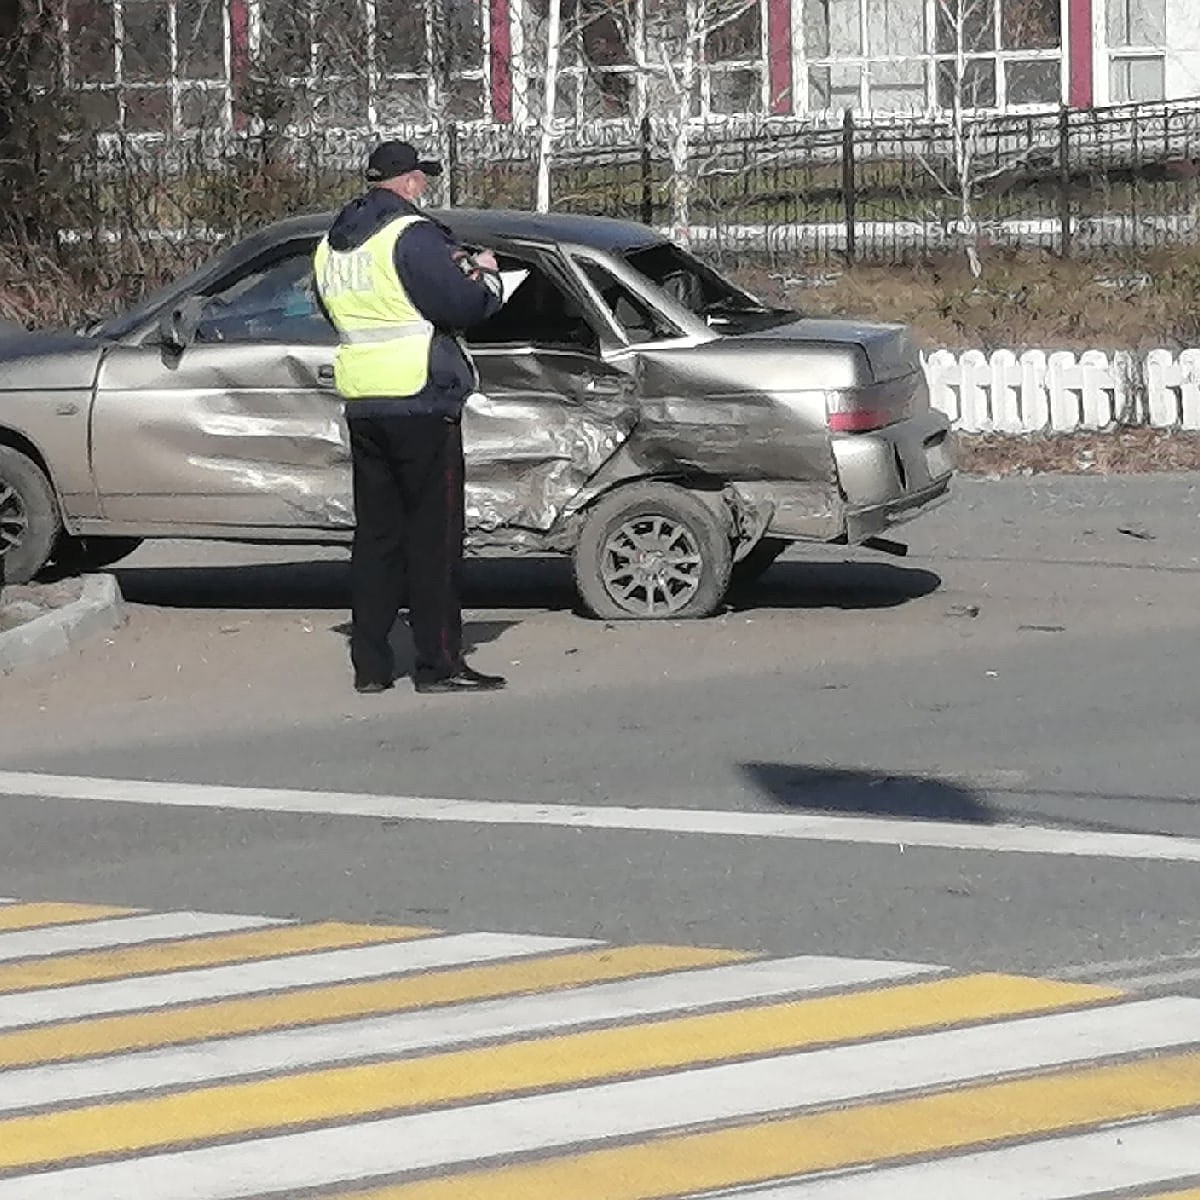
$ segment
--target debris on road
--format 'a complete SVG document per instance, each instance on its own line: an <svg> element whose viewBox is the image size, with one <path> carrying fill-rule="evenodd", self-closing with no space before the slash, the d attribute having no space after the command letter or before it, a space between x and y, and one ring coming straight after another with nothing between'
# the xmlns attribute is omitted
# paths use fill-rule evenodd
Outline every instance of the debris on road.
<svg viewBox="0 0 1200 1200"><path fill-rule="evenodd" d="M947 609L945 615L948 617L962 617L975 618L979 616L981 611L980 606L973 604L960 604L954 605Z"/></svg>
<svg viewBox="0 0 1200 1200"><path fill-rule="evenodd" d="M1154 534L1144 527L1139 525L1133 526L1119 526L1117 532L1141 540L1154 540Z"/></svg>

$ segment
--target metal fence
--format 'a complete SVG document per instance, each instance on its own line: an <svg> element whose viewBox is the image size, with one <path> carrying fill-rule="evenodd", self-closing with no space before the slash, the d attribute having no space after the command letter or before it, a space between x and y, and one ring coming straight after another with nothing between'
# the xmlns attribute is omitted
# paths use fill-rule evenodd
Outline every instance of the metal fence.
<svg viewBox="0 0 1200 1200"><path fill-rule="evenodd" d="M696 124L686 162L691 240L717 256L896 261L952 250L969 242L981 251L1020 244L1070 254L1113 248L1136 250L1200 239L1200 105L1198 101L1021 117L992 116L955 126L943 119L864 121L848 113L840 125L813 125L787 119ZM68 224L76 241L134 234L179 242L227 238L280 215L335 205L359 188L360 167L373 136L358 131L325 130L166 140L157 145L98 141L74 167L79 186ZM553 208L629 218L670 228L679 169L668 154L674 130L668 122L649 118L640 124L560 125L551 142L550 177ZM461 207L534 206L539 140L537 129L445 123L394 130L437 148L447 164L439 201Z"/></svg>

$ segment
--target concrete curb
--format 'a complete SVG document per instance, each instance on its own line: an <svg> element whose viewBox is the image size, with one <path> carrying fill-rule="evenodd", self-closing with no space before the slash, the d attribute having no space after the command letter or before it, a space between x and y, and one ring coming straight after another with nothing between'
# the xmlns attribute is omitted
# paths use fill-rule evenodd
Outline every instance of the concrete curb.
<svg viewBox="0 0 1200 1200"><path fill-rule="evenodd" d="M8 674L17 667L46 661L74 647L94 634L114 630L125 623L123 599L115 576L108 574L85 575L80 598L62 608L44 614L15 628L0 634L0 674Z"/></svg>

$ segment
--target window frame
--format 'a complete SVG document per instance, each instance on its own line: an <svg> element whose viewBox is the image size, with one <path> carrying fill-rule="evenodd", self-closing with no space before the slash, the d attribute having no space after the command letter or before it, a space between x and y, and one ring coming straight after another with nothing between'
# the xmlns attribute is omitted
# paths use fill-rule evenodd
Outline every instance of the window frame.
<svg viewBox="0 0 1200 1200"><path fill-rule="evenodd" d="M807 54L807 32L803 20L795 32L793 106L797 112L818 113L837 110L821 109L811 103L813 70L856 69L858 74L855 112L892 114L901 110L874 108L871 93L897 85L873 84L871 68L920 64L923 70L923 105L903 112L907 115L934 112L943 114L952 110L939 102L939 79L943 64L956 64L957 54L940 52L937 43L939 0L911 0L914 8L920 3L924 28L921 54L872 54L872 33L867 0L856 0L859 54ZM1058 0L1059 46L1037 49L1004 49L1004 4L1009 0L998 0L992 14L990 48L966 52L965 60L990 62L995 75L995 104L964 107L966 115L1002 113L1029 114L1053 111L1065 103L1069 91L1067 40L1069 0ZM1007 73L1010 63L1053 62L1058 64L1059 94L1051 101L1014 104L1008 101Z"/></svg>
<svg viewBox="0 0 1200 1200"><path fill-rule="evenodd" d="M604 253L592 247L579 245L568 248L567 256L582 288L586 289L590 301L612 331L617 344L617 353L645 350L657 350L692 346L716 336L707 324L656 288L617 255ZM639 300L655 312L677 332L675 337L647 342L632 342L584 268L583 263L595 264L610 274Z"/></svg>
<svg viewBox="0 0 1200 1200"><path fill-rule="evenodd" d="M568 267L561 250L534 243L506 242L486 246L496 255L502 270L506 270L504 260L509 259L541 271L548 280L579 306L583 320L592 331L595 341L589 348L560 342L540 341L536 338L502 342L474 343L469 329L464 338L471 356L504 354L524 350L540 353L573 353L600 359L605 357L607 322L602 320L603 313L597 310L590 295L581 295L575 275Z"/></svg>
<svg viewBox="0 0 1200 1200"><path fill-rule="evenodd" d="M273 269L286 262L305 259L311 265L312 255L316 242L310 248L306 239L298 239L281 244L213 281L195 293L206 305L219 294L237 286L256 274L266 278ZM207 340L198 336L205 318L201 316L197 329L197 336L190 349L202 346L257 345L291 345L335 348L338 343L337 332L324 316L314 287L314 312L327 336L319 339L298 339L276 335L240 338Z"/></svg>

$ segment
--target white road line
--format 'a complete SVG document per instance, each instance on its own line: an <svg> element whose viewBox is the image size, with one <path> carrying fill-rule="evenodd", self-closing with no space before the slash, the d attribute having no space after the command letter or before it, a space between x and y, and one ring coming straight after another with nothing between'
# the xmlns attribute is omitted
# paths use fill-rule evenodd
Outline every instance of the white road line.
<svg viewBox="0 0 1200 1200"><path fill-rule="evenodd" d="M0 1180L0 1200L56 1200L75 1194L98 1200L214 1200L302 1190L561 1147L942 1086L983 1078L1186 1044L1200 1031L1200 1000L1172 999L1079 1013L1062 1014L720 1066L344 1126Z"/></svg>
<svg viewBox="0 0 1200 1200"><path fill-rule="evenodd" d="M224 966L159 974L120 980L0 995L0 1030L43 1023L259 993L311 985L326 984L587 947L598 944L589 940L478 933L288 956Z"/></svg>
<svg viewBox="0 0 1200 1200"><path fill-rule="evenodd" d="M1136 990L1176 986L1200 982L1200 966L1195 968L1156 972L1120 977L1113 981L1123 987Z"/></svg>
<svg viewBox="0 0 1200 1200"><path fill-rule="evenodd" d="M72 952L128 946L155 941L196 937L219 933L289 924L282 920L264 917L181 912L130 916L85 923L34 929L0 934L0 961L45 957Z"/></svg>
<svg viewBox="0 0 1200 1200"><path fill-rule="evenodd" d="M807 814L689 809L663 809L457 800L76 777L0 771L0 794L58 799L239 810L377 817L400 820L497 825L522 825L740 837L752 837L994 852L1005 852L1200 863L1200 840L1162 835L1109 833L1030 826L997 825L977 826L962 823Z"/></svg>
<svg viewBox="0 0 1200 1200"><path fill-rule="evenodd" d="M1126 1124L1100 1131L895 1168L851 1172L815 1180L719 1194L751 1200L960 1200L967 1195L973 1200L1065 1200L1138 1188L1165 1187L1200 1173L1200 1116L1189 1116L1146 1124Z"/></svg>
<svg viewBox="0 0 1200 1200"><path fill-rule="evenodd" d="M245 1036L87 1061L5 1071L0 1092L0 1112L152 1089L193 1085L246 1076L294 1071L323 1064L562 1031L578 1026L606 1024L866 984L879 984L932 973L938 969L912 964L804 957L721 966L498 1000L479 1001L384 1017Z"/></svg>
<svg viewBox="0 0 1200 1200"><path fill-rule="evenodd" d="M1181 954L1094 962L1073 965L1062 968L1054 972L1054 977L1065 980L1077 979L1090 981L1101 978L1126 976L1172 964L1195 961L1200 963L1200 952L1192 953L1185 952Z"/></svg>

